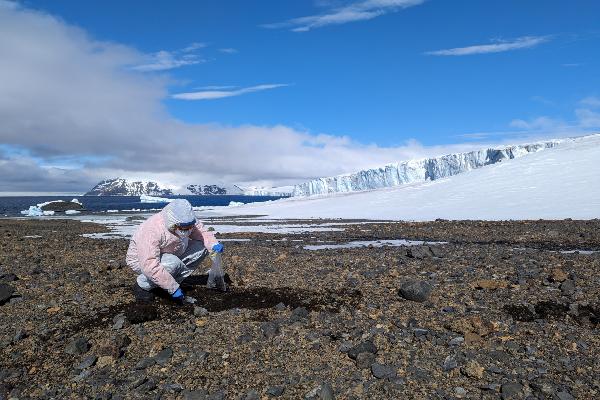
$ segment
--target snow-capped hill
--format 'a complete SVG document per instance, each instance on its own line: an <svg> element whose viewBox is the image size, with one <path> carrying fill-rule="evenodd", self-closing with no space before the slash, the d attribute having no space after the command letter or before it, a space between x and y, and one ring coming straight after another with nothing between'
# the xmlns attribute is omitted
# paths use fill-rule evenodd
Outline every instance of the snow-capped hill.
<svg viewBox="0 0 600 400"><path fill-rule="evenodd" d="M152 181L130 180L122 178L116 178L102 181L84 195L87 196L153 196L157 197L179 195L241 195L264 196L290 196L293 191L293 186L286 186L270 188L258 187L251 187L245 188L232 184L221 183L205 185L199 184L189 184L184 186L168 185Z"/></svg>
<svg viewBox="0 0 600 400"><path fill-rule="evenodd" d="M174 194L172 189L163 187L158 183L150 181L132 181L121 178L114 179L108 179L100 182L84 195L87 196L138 196L142 195L159 196L166 196Z"/></svg>
<svg viewBox="0 0 600 400"><path fill-rule="evenodd" d="M238 187L234 185L221 185L223 186L215 185L206 185L194 184L192 185L187 185L186 188L189 193L179 193L182 194L205 195L244 195L243 191Z"/></svg>
<svg viewBox="0 0 600 400"><path fill-rule="evenodd" d="M517 158L528 154L557 146L563 139L544 142L487 149L462 153L451 154L438 157L404 161L372 169L364 170L354 173L316 179L294 186L293 196L307 196L359 191L397 186L409 183L420 182L448 177L506 160Z"/></svg>

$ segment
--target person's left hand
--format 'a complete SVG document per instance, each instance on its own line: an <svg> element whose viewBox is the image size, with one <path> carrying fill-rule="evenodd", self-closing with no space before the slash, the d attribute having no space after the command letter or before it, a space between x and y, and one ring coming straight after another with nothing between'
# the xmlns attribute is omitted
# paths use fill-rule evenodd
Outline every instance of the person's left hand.
<svg viewBox="0 0 600 400"><path fill-rule="evenodd" d="M224 249L224 246L220 243L216 243L216 244L212 246L212 251L216 253L223 253Z"/></svg>

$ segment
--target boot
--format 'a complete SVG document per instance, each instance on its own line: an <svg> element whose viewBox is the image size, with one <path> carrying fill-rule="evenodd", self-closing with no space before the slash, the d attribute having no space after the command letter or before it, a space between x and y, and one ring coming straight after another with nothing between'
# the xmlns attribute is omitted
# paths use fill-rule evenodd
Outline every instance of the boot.
<svg viewBox="0 0 600 400"><path fill-rule="evenodd" d="M136 301L136 302L143 303L150 303L154 301L155 297L154 293L150 292L152 291L147 291L141 288L136 282L133 287L133 291Z"/></svg>

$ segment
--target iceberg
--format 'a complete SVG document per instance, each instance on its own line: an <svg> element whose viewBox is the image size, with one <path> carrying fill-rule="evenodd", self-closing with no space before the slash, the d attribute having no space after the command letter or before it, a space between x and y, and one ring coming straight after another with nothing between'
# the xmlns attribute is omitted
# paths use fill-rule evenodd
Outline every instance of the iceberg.
<svg viewBox="0 0 600 400"><path fill-rule="evenodd" d="M140 195L140 202L143 203L169 203L175 199L173 199L165 198L146 195Z"/></svg>
<svg viewBox="0 0 600 400"><path fill-rule="evenodd" d="M21 214L27 216L33 217L42 216L50 216L55 214L55 212L53 211L44 211L40 208L44 205L49 204L47 203L41 203L35 206L30 206L28 210L25 210L21 211Z"/></svg>

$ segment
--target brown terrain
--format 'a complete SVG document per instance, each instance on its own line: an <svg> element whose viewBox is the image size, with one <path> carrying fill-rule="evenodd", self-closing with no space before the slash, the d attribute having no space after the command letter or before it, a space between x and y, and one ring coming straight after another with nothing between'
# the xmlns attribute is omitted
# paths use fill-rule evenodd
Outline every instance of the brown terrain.
<svg viewBox="0 0 600 400"><path fill-rule="evenodd" d="M103 226L70 220L0 220L0 227L0 399L268 399L272 398L301 399L592 399L600 397L600 253L560 252L571 250L600 250L600 221L438 221L426 223L367 223L342 226L345 231L295 234L235 233L217 237L251 239L225 242L224 266L231 279L230 292L222 293L204 288L206 264L183 287L185 293L196 298L198 303L180 306L161 298L150 304L136 304L131 289L135 276L124 264L127 239L96 240L79 235L104 230ZM379 239L407 239L448 242L434 245L317 250L304 250L303 245Z"/></svg>

